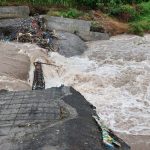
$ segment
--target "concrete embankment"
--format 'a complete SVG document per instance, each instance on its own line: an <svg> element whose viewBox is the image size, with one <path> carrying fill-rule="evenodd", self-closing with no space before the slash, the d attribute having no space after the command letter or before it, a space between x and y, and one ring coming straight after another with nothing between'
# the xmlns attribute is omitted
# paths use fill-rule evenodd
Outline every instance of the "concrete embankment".
<svg viewBox="0 0 150 150"><path fill-rule="evenodd" d="M27 6L3 6L5 7L0 7L0 19L16 18L21 18L28 17L30 12L29 7Z"/></svg>

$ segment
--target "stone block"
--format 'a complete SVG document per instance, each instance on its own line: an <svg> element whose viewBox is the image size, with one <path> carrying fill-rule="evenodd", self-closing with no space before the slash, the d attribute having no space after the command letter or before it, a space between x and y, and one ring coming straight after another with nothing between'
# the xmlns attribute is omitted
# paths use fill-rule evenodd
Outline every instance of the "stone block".
<svg viewBox="0 0 150 150"><path fill-rule="evenodd" d="M47 28L49 29L53 29L63 31L74 33L79 32L89 33L91 25L91 22L90 21L86 21L82 20L72 19L60 17L51 17L53 16L49 17L47 16L45 17L47 21Z"/></svg>
<svg viewBox="0 0 150 150"><path fill-rule="evenodd" d="M29 16L30 11L28 6L6 6L4 7L0 7L0 19L17 18L24 18Z"/></svg>

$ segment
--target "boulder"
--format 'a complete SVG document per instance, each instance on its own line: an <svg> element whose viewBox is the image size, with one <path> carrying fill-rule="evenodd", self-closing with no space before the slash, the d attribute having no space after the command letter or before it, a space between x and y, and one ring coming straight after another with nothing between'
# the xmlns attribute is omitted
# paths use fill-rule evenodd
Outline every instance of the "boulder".
<svg viewBox="0 0 150 150"><path fill-rule="evenodd" d="M62 55L67 56L65 57L69 57L77 55L81 55L87 48L85 42L80 39L77 35L70 33L66 32L62 32L61 31L57 32L57 34L59 39L59 43L58 41L59 48L58 52Z"/></svg>
<svg viewBox="0 0 150 150"><path fill-rule="evenodd" d="M6 6L4 7L0 7L0 19L17 18L24 18L29 16L30 11L28 6Z"/></svg>

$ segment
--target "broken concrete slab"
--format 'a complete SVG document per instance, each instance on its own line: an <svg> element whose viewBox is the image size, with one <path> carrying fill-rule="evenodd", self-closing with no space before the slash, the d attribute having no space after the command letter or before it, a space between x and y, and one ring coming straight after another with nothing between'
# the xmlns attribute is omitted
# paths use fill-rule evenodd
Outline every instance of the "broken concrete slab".
<svg viewBox="0 0 150 150"><path fill-rule="evenodd" d="M29 17L29 15L30 11L28 6L8 6L2 7L1 5L0 10L0 19L16 18L22 18Z"/></svg>
<svg viewBox="0 0 150 150"><path fill-rule="evenodd" d="M48 149L61 150L104 150L106 149L102 142L101 132L100 128L93 119L91 115L96 115L96 113L93 109L92 105L88 103L82 95L70 87L66 87L62 86L58 88L53 88L42 91L31 91L13 92L9 92L6 94L0 94L0 104L1 108L0 115L0 150L11 150L44 150ZM117 140L121 143L121 148L118 150L130 150L129 146L120 139Z"/></svg>
<svg viewBox="0 0 150 150"><path fill-rule="evenodd" d="M82 20L72 19L60 17L56 17L50 16L51 17L46 16L45 17L47 21L47 28L51 30L53 29L61 31L71 32L72 33L79 32L83 31L81 32L88 33L90 31L91 23L90 21L86 21Z"/></svg>

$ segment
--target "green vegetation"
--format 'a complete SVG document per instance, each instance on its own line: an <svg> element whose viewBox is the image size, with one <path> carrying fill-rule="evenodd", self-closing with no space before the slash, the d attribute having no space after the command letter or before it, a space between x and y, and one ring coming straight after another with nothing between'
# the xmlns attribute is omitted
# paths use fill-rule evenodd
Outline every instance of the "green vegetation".
<svg viewBox="0 0 150 150"><path fill-rule="evenodd" d="M53 4L66 6L73 7L81 7L96 8L100 6L114 7L115 6L127 4L138 4L143 2L147 2L150 0L0 0L0 5L5 5L11 3L19 4L23 4L27 3L25 4L40 5L55 5Z"/></svg>
<svg viewBox="0 0 150 150"><path fill-rule="evenodd" d="M110 11L111 9L110 14L117 17L121 20L127 22L131 21L138 17L138 13L137 12L131 5L127 4L128 5L122 5L122 6L110 9Z"/></svg>
<svg viewBox="0 0 150 150"><path fill-rule="evenodd" d="M142 3L138 5L137 6L137 12L139 12L139 16L133 20L130 24L132 28L131 27L131 32L135 33L136 34L143 34L145 32L149 32L150 30L150 2L146 2L148 3Z"/></svg>
<svg viewBox="0 0 150 150"><path fill-rule="evenodd" d="M79 18L82 14L83 16L83 12L78 10L74 8L70 8L68 9L67 9L63 10L65 9L59 10L53 10L51 9L48 13L48 15L53 16L62 16L66 18Z"/></svg>
<svg viewBox="0 0 150 150"><path fill-rule="evenodd" d="M51 5L55 4L56 5L60 5L72 7L85 6L91 8L97 7L96 6L97 2L99 2L99 0L0 0L0 5L5 5L9 3L22 4L26 4L24 3L35 5Z"/></svg>
<svg viewBox="0 0 150 150"><path fill-rule="evenodd" d="M130 31L129 32L140 35L143 35L145 31L146 32L150 32L150 2L149 0L142 2L144 1L140 0L132 1L132 4L134 1L134 4L131 5L123 3L121 0L117 2L119 3L118 4L116 3L112 0L112 4L110 6L110 3L106 5L108 6L105 8L105 5L100 5L99 7L101 7L103 6L103 10L111 16L116 17L120 20L124 22L129 23L130 27ZM136 5L135 3L136 1L137 3ZM131 4L131 1L130 2Z"/></svg>
<svg viewBox="0 0 150 150"><path fill-rule="evenodd" d="M84 6L91 8L95 8L100 5L111 6L113 6L123 4L134 4L132 3L137 4L143 2L147 2L150 0L0 0L0 4L3 5L10 3L22 4L26 3L34 5L50 5L55 4L67 6L76 7L80 6L81 7L86 7Z"/></svg>
<svg viewBox="0 0 150 150"><path fill-rule="evenodd" d="M88 16L84 18L90 18L87 10L92 10L92 9L96 10L100 10L110 16L115 17L124 22L128 23L131 27L130 32L141 35L145 32L149 32L150 30L150 0L0 0L0 5L22 5L27 4L25 5L30 5L30 7L38 7L45 6L48 8L55 5L57 9L57 7L62 8L61 10L54 10L49 11L48 15L61 16L71 18L80 18L80 16Z"/></svg>

